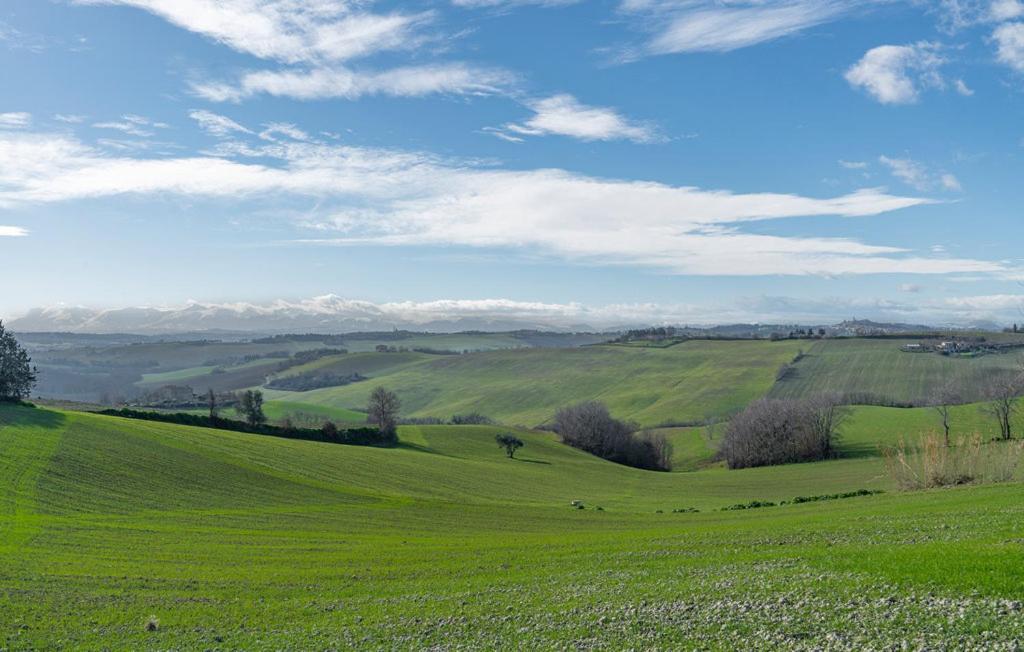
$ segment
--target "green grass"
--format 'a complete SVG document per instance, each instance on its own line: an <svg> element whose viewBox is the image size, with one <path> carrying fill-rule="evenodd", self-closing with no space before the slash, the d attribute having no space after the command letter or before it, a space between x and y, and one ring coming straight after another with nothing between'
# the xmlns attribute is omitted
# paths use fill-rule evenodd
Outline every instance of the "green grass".
<svg viewBox="0 0 1024 652"><path fill-rule="evenodd" d="M923 435L943 433L940 417L932 408L895 408L872 406L853 406L848 408L847 416L840 427L837 448L842 458L847 459L882 456L882 448L897 445L901 440L911 447L917 446ZM668 436L674 447L673 472L686 472L709 468L716 465L713 459L717 443L726 431L727 422L715 425L711 440L705 427L666 428L654 430ZM998 438L1000 434L998 423L985 411L985 404L969 404L951 407L951 437L955 439L979 435L986 441ZM1013 420L1015 436L1024 436L1024 399L1022 399Z"/></svg>
<svg viewBox="0 0 1024 652"><path fill-rule="evenodd" d="M171 384L199 377L208 375L217 367L213 366L197 366L171 371L158 373L142 374L142 380L137 384L153 386Z"/></svg>
<svg viewBox="0 0 1024 652"><path fill-rule="evenodd" d="M770 395L775 398L798 398L826 392L845 394L869 394L894 401L913 402L929 398L949 381L956 384L965 402L981 400L983 390L994 375L1018 370L1024 358L1020 351L969 358L947 357L931 353L907 353L900 350L902 345L916 340L849 339L831 339L814 342L808 347L806 357L796 364L794 374L773 386Z"/></svg>
<svg viewBox="0 0 1024 652"><path fill-rule="evenodd" d="M380 383L395 391L403 402L403 415L447 418L456 413L479 412L503 422L535 426L549 420L560 406L593 398L605 402L617 417L635 420L643 426L698 421L707 417L729 415L770 389L779 366L793 358L801 343L752 341L736 342L692 341L665 349L613 346L595 346L571 349L527 349L489 352L457 356L427 356L417 359L399 354L373 354L330 362L338 372L356 371L373 376L373 382L287 394L287 400L325 406L362 408L372 388ZM393 368L363 371L374 359ZM286 393L268 393L268 397L284 399Z"/></svg>
<svg viewBox="0 0 1024 652"><path fill-rule="evenodd" d="M527 445L516 460L505 459L488 427L403 427L401 447L388 450L341 446L41 409L0 407L0 647L7 649L422 649L655 648L748 649L926 647L989 648L1024 637L1024 615L1016 602L1024 598L1024 519L1020 519L1024 488L1019 484L867 497L739 512L712 511L732 503L889 486L878 459L865 458L764 469L663 474L623 468L561 446L548 433L520 432ZM152 614L160 629L148 633L143 626ZM693 506L702 513L672 514L671 509ZM572 499L584 500L586 510L570 509Z"/></svg>
<svg viewBox="0 0 1024 652"><path fill-rule="evenodd" d="M366 413L348 409L306 404L281 400L269 400L264 403L264 412L270 421L275 422L285 418L301 414L321 417L339 423L365 423L367 418Z"/></svg>
<svg viewBox="0 0 1024 652"><path fill-rule="evenodd" d="M385 375L418 364L436 360L438 356L414 352L388 353L371 353L354 353L324 357L308 363L289 368L277 375L282 378L315 373L329 373L345 376L357 373L370 377Z"/></svg>

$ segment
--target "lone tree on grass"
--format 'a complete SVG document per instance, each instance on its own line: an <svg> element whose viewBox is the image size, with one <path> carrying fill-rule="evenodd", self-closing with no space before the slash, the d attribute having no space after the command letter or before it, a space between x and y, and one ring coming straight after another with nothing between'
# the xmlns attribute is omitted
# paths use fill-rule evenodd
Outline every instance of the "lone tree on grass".
<svg viewBox="0 0 1024 652"><path fill-rule="evenodd" d="M251 427L255 427L266 423L267 418L263 411L263 395L261 391L257 390L249 390L241 394L239 403L236 409L245 419L246 423Z"/></svg>
<svg viewBox="0 0 1024 652"><path fill-rule="evenodd" d="M988 403L985 410L998 422L1001 439L1009 441L1012 437L1012 428L1013 418L1018 410L1018 397L1024 390L1024 372L1016 375L1009 375L998 377L989 385L987 392Z"/></svg>
<svg viewBox="0 0 1024 652"><path fill-rule="evenodd" d="M209 388L206 397L206 401L209 412L209 417L211 422L216 421L218 414L218 406L215 391L211 388Z"/></svg>
<svg viewBox="0 0 1024 652"><path fill-rule="evenodd" d="M0 401L17 401L29 396L30 392L36 381L37 373L36 368L31 366L31 360L26 351L18 342L12 333L8 332L0 321Z"/></svg>
<svg viewBox="0 0 1024 652"><path fill-rule="evenodd" d="M371 393L368 404L368 422L377 425L381 433L391 440L397 438L397 424L401 403L396 394L379 385Z"/></svg>
<svg viewBox="0 0 1024 652"><path fill-rule="evenodd" d="M498 434L495 439L499 447L504 448L506 453L509 458L513 458L516 451L526 445L523 441L511 434Z"/></svg>
<svg viewBox="0 0 1024 652"><path fill-rule="evenodd" d="M937 390L929 402L930 406L935 410L941 421L944 430L945 442L946 447L950 447L951 413L952 406L961 402L961 398L954 383L950 382Z"/></svg>

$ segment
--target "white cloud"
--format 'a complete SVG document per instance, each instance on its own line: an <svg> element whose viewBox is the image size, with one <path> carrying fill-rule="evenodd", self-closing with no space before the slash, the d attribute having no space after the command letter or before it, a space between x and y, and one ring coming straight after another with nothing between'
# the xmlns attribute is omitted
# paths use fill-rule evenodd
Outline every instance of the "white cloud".
<svg viewBox="0 0 1024 652"><path fill-rule="evenodd" d="M604 141L625 139L647 144L660 138L653 126L631 122L612 108L586 106L580 103L571 95L561 94L544 99L532 101L526 104L535 114L524 123L508 123L503 128L490 130L496 136L519 143L523 136L562 135L588 141L599 140Z"/></svg>
<svg viewBox="0 0 1024 652"><path fill-rule="evenodd" d="M260 94L304 100L338 98L354 100L364 96L381 95L400 97L416 97L439 93L458 94L486 94L498 92L514 82L514 76L502 70L477 67L461 63L446 63L402 67L381 71L355 71L340 67L305 70L259 71L244 74L237 84L209 82L193 84L193 91L205 99L216 102L232 101L237 102Z"/></svg>
<svg viewBox="0 0 1024 652"><path fill-rule="evenodd" d="M919 273L998 273L1006 270L1000 262L920 256L900 248L849 239L755 234L742 230L743 222L794 217L871 216L929 203L921 198L894 196L872 188L827 199L780 193L737 193L650 182L596 178L556 169L512 170L481 167L465 161L449 161L421 153L286 141L241 150L275 161L274 165L203 156L152 159L109 156L66 135L0 132L0 206L115 196L169 194L220 200L243 208L244 201L279 202L287 198L316 197L321 210L303 223L320 234L306 241L342 245L450 245L512 249L552 255L585 263L646 266L683 274L713 275Z"/></svg>
<svg viewBox="0 0 1024 652"><path fill-rule="evenodd" d="M81 124L86 120L86 116L75 114L55 114L52 118L56 121L68 124Z"/></svg>
<svg viewBox="0 0 1024 652"><path fill-rule="evenodd" d="M405 48L415 43L414 30L421 24L431 19L432 14L427 12L412 14L395 13L383 14L366 13L360 9L366 3L347 0L319 0L303 2L294 0L75 0L78 4L131 6L148 11L182 28L205 36L239 51L261 58L294 64L343 61L385 50Z"/></svg>
<svg viewBox="0 0 1024 652"><path fill-rule="evenodd" d="M781 0L777 2L764 2L760 0L737 0L725 3L708 0L622 0L621 9L624 13L641 15L651 25L656 25L653 35L640 52L631 53L627 58L634 58L643 54L663 54L689 52L724 52L746 47L792 35L813 27L836 19L854 8L857 3L841 0Z"/></svg>
<svg viewBox="0 0 1024 652"><path fill-rule="evenodd" d="M920 191L926 191L939 187L951 191L961 191L962 187L956 176L947 172L935 174L924 164L909 158L893 158L882 155L878 160L896 177L908 185Z"/></svg>
<svg viewBox="0 0 1024 652"><path fill-rule="evenodd" d="M959 180L953 174L945 173L940 176L940 182L943 188L953 191L962 191L962 186Z"/></svg>
<svg viewBox="0 0 1024 652"><path fill-rule="evenodd" d="M889 168L892 174L907 184L919 190L927 190L931 184L929 175L924 165L916 161L906 158L891 158L883 155L879 157L879 161L884 165Z"/></svg>
<svg viewBox="0 0 1024 652"><path fill-rule="evenodd" d="M202 81L191 84L193 93L212 102L240 101L262 94L305 100L333 98L354 99L370 95L414 97L437 93L465 94L494 92L510 82L511 77L507 72L457 63L422 64L371 71L351 69L346 62L386 51L415 50L432 40L421 33L423 27L434 20L434 11L373 13L364 10L369 2L354 0L74 0L80 4L132 6L149 11L182 28L203 35L236 50L266 60L276 61L294 66L279 70L258 70L245 73L236 81Z"/></svg>
<svg viewBox="0 0 1024 652"><path fill-rule="evenodd" d="M581 0L451 0L453 5L466 8L505 8L526 5L536 5L549 7L569 5L578 3Z"/></svg>
<svg viewBox="0 0 1024 652"><path fill-rule="evenodd" d="M996 21L1003 21L1015 19L1024 16L1024 5L1018 0L994 0L991 4L990 11L992 19Z"/></svg>
<svg viewBox="0 0 1024 652"><path fill-rule="evenodd" d="M219 138L227 137L237 133L252 134L253 132L230 118L205 110L193 110L189 112L189 116L198 123L201 128L209 134Z"/></svg>
<svg viewBox="0 0 1024 652"><path fill-rule="evenodd" d="M0 237L23 237L28 235L28 231L21 227L0 225Z"/></svg>
<svg viewBox="0 0 1024 652"><path fill-rule="evenodd" d="M293 124L287 123L272 123L265 126L265 129L258 135L261 139L273 142L279 142L276 136L281 135L292 140L304 142L310 141L310 136L304 131Z"/></svg>
<svg viewBox="0 0 1024 652"><path fill-rule="evenodd" d="M847 169L856 170L863 170L868 168L868 163L861 161L851 161L839 160L838 162L840 166Z"/></svg>
<svg viewBox="0 0 1024 652"><path fill-rule="evenodd" d="M958 79L954 81L954 87L957 92L962 96L969 97L974 95L974 91L966 85L966 83L962 79Z"/></svg>
<svg viewBox="0 0 1024 652"><path fill-rule="evenodd" d="M1019 72L1024 72L1024 23L1020 22L1002 24L994 30L993 37L997 46L997 60Z"/></svg>
<svg viewBox="0 0 1024 652"><path fill-rule="evenodd" d="M98 129L116 130L126 134L140 138L147 138L154 135L153 129L165 129L170 127L166 123L158 122L154 122L145 117L132 114L127 114L122 117L121 121L111 121L95 123L91 126Z"/></svg>
<svg viewBox="0 0 1024 652"><path fill-rule="evenodd" d="M908 283L904 283L899 285L897 289L901 292L908 293L919 293L923 291L923 286L916 284Z"/></svg>
<svg viewBox="0 0 1024 652"><path fill-rule="evenodd" d="M6 113L0 113L0 129L16 129L25 128L31 125L32 119L32 114L25 112L8 112Z"/></svg>
<svg viewBox="0 0 1024 652"><path fill-rule="evenodd" d="M928 42L920 42L912 45L883 45L869 50L859 61L846 71L845 78L851 86L863 89L882 104L908 104L917 102L921 88L945 88L945 82L939 70L945 61L939 53L940 45Z"/></svg>

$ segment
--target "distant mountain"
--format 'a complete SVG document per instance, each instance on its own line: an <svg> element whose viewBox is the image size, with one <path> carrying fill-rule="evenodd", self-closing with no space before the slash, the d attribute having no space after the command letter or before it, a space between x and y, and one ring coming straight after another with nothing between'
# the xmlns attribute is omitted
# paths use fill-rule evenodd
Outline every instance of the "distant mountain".
<svg viewBox="0 0 1024 652"><path fill-rule="evenodd" d="M99 309L77 306L58 306L34 309L5 323L15 332L50 332L107 334L174 335L189 334L222 336L269 333L341 333L400 330L443 333L472 331L501 332L520 330L610 333L680 322L650 306L612 306L594 309L576 304L551 304L505 300L444 300L424 302L374 303L328 295L297 301L278 300L266 303L190 303L180 308L142 307ZM715 326L672 326L676 335L699 337L768 337L803 330L823 330L831 336L913 333L940 330L934 326L853 319L834 324L727 323ZM1001 330L995 323L977 323L952 329Z"/></svg>
<svg viewBox="0 0 1024 652"><path fill-rule="evenodd" d="M328 295L295 302L277 301L265 304L247 303L191 303L181 308L135 308L95 309L77 306L60 306L34 309L6 323L14 332L116 333L164 334L216 332L285 333L305 332L332 333L402 329L436 332L539 330L555 330L581 332L601 330L579 320L587 315L574 312L566 315L563 307L501 301L444 301L414 304L410 303L377 304Z"/></svg>

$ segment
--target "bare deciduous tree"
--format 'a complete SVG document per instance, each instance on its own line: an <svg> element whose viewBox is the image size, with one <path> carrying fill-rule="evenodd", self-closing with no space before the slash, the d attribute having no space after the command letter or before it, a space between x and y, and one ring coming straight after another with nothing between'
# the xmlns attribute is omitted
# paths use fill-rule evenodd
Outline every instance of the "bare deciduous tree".
<svg viewBox="0 0 1024 652"><path fill-rule="evenodd" d="M731 420L719 448L719 453L732 469L825 459L834 456L838 429L846 415L846 410L840 406L837 399L831 396L820 396L805 400L762 399L750 404L746 409Z"/></svg>
<svg viewBox="0 0 1024 652"><path fill-rule="evenodd" d="M369 423L377 425L382 433L392 438L397 437L397 424L401 403L396 394L379 385L372 392L369 399L367 412Z"/></svg>
<svg viewBox="0 0 1024 652"><path fill-rule="evenodd" d="M1018 398L1024 389L1024 373L1015 373L996 377L990 384L986 392L988 402L985 408L986 412L996 420L999 426L1001 439L1006 440L1012 439L1013 417L1018 409Z"/></svg>
<svg viewBox="0 0 1024 652"><path fill-rule="evenodd" d="M937 413L941 421L944 431L944 439L946 447L950 447L951 415L951 407L962 402L961 396L955 383L951 382L947 382L935 391L929 402L930 407Z"/></svg>
<svg viewBox="0 0 1024 652"><path fill-rule="evenodd" d="M206 397L207 405L211 422L216 420L218 415L218 408L215 391L209 387Z"/></svg>
<svg viewBox="0 0 1024 652"><path fill-rule="evenodd" d="M636 426L613 418L605 405L597 401L588 401L560 409L554 417L554 428L564 443L608 460L627 465L650 470L671 470L672 444L663 435L656 433L645 433L635 436Z"/></svg>

